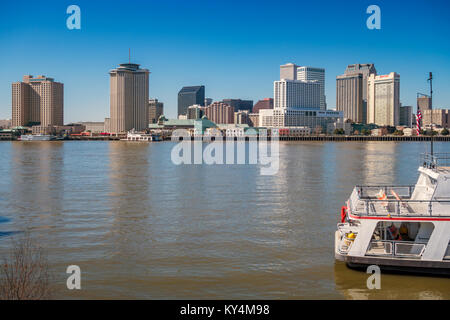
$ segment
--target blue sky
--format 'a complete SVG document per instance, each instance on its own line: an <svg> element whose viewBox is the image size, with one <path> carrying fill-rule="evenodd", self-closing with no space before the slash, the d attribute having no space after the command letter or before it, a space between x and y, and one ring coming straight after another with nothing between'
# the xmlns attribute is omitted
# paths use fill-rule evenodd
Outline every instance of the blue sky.
<svg viewBox="0 0 450 320"><path fill-rule="evenodd" d="M128 60L128 47L132 52L132 61L150 69L150 96L165 102L165 115L176 117L177 93L183 85L206 85L206 96L218 100L225 98L260 99L273 96L273 81L279 79L279 65L288 62L326 68L326 91L328 106L335 107L335 77L343 73L347 65L353 63L375 63L379 75L395 71L401 75L401 103L415 106L416 92L429 92L426 80L429 71L434 71L435 106L450 108L450 7L449 1L333 1L197 0L99 1L2 1L0 17L1 68L0 77L0 119L11 117L11 82L20 81L25 74L50 76L65 84L65 121L100 121L109 115L109 70ZM81 30L67 30L66 25L66 9L71 3L81 7ZM381 7L381 30L368 30L366 9L371 3Z"/></svg>

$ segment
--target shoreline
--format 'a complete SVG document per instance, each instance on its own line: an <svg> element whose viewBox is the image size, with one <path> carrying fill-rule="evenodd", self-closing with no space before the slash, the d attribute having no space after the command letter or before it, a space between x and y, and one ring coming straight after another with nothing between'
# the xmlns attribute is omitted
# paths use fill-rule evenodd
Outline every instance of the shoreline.
<svg viewBox="0 0 450 320"><path fill-rule="evenodd" d="M306 141L329 142L351 142L374 141L410 142L428 142L433 139L429 136L297 136L295 137L279 137L279 141ZM138 141L124 141L117 137L106 137L102 136L98 137L72 137L60 140L43 141L45 142L66 141L112 141L135 142L140 142ZM433 141L438 142L450 142L450 136L438 136L434 137ZM254 137L248 138L250 137L234 137L233 141L240 141L244 140L247 141L254 140ZM215 137L204 137L203 141L206 142L214 141ZM0 139L0 141L21 141L14 139ZM173 141L169 138L165 138L162 142ZM198 138L191 137L191 141L197 140ZM271 140L270 136L266 138L268 142ZM26 142L37 142L35 141L23 141ZM255 139L259 141L259 138Z"/></svg>

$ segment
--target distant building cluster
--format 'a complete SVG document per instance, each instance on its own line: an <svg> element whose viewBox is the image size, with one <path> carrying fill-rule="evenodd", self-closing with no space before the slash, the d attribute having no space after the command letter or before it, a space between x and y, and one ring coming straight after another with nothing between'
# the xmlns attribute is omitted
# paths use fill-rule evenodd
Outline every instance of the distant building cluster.
<svg viewBox="0 0 450 320"><path fill-rule="evenodd" d="M89 121L64 125L64 85L50 77L25 75L22 81L12 83L12 118L8 120L0 120L0 129L19 128L27 128L35 134L53 134L60 132L99 134L123 134L131 131L168 130L179 128L189 128L198 133L219 128L224 131L241 136L248 127L265 128L278 128L283 135L290 134L302 135L309 134L368 132L378 135L398 129L412 129L416 122L413 106L402 106L400 99L400 75L395 72L379 75L374 64L351 64L347 66L344 73L336 77L336 110L328 109L325 92L325 69L288 63L280 66L280 79L273 82L273 97L263 98L254 104L252 100L228 98L217 101L206 97L204 85L182 87L178 94L177 119L167 119L164 115L164 103L155 98L149 98L149 70L130 62L121 64L116 68L109 71L110 81L110 116L102 122ZM443 128L449 128L449 110L432 108L432 97L425 94L417 94L417 110L422 111L422 124L424 128L435 126Z"/></svg>

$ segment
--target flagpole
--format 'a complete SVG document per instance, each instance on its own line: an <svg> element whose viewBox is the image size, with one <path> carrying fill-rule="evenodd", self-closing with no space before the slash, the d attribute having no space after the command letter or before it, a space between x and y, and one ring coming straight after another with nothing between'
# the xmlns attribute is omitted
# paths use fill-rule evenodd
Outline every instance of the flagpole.
<svg viewBox="0 0 450 320"><path fill-rule="evenodd" d="M430 101L431 125L431 156L433 163L434 161L434 156L433 158L434 152L434 144L433 125L433 117L432 98L433 94L432 83L433 78L432 76L432 72L430 72L429 75L430 76L428 80L430 83Z"/></svg>

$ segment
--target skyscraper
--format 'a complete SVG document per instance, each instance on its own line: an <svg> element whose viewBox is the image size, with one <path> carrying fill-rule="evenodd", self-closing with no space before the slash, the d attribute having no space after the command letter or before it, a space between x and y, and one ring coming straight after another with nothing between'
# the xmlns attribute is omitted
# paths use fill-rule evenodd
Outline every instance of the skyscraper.
<svg viewBox="0 0 450 320"><path fill-rule="evenodd" d="M373 64L353 64L347 66L344 74L336 78L336 109L344 112L344 117L358 123L367 123L367 79L370 74L376 74L376 70Z"/></svg>
<svg viewBox="0 0 450 320"><path fill-rule="evenodd" d="M126 63L120 64L118 68L114 69L109 72L110 76L110 129L112 133L122 133L134 129L139 131L147 128L149 123L148 119L149 87L149 69L141 69L139 64Z"/></svg>
<svg viewBox="0 0 450 320"><path fill-rule="evenodd" d="M158 99L150 99L149 101L148 108L149 116L148 114L149 119L149 123L157 123L158 118L162 115L163 115L164 109L164 105L163 103L158 101Z"/></svg>
<svg viewBox="0 0 450 320"><path fill-rule="evenodd" d="M286 109L320 109L320 83L316 81L307 81L285 80L274 81L274 108L277 109L281 108Z"/></svg>
<svg viewBox="0 0 450 320"><path fill-rule="evenodd" d="M306 66L301 66L297 68L297 80L304 81L317 81L320 85L320 110L326 110L327 108L325 92L325 69L321 68L317 68Z"/></svg>
<svg viewBox="0 0 450 320"><path fill-rule="evenodd" d="M298 66L292 63L288 63L284 65L281 65L280 68L280 80L284 79L287 80L297 80L297 70Z"/></svg>
<svg viewBox="0 0 450 320"><path fill-rule="evenodd" d="M412 127L413 121L412 110L412 106L401 106L400 108L399 125L403 126Z"/></svg>
<svg viewBox="0 0 450 320"><path fill-rule="evenodd" d="M205 86L194 86L184 87L179 91L178 96L178 116L187 114L187 110L189 106L194 105L199 105L204 106L205 100Z"/></svg>
<svg viewBox="0 0 450 320"><path fill-rule="evenodd" d="M431 110L432 106L432 104L431 97L427 95L422 94L418 94L417 101L417 109L423 111L427 110Z"/></svg>
<svg viewBox="0 0 450 320"><path fill-rule="evenodd" d="M18 126L37 125L45 126L54 125L63 125L64 107L64 84L55 82L53 78L49 78L42 75L35 78L30 75L23 76L23 82L16 82L12 84L12 127Z"/></svg>
<svg viewBox="0 0 450 320"><path fill-rule="evenodd" d="M371 74L368 79L367 95L368 99L368 103L367 122L370 124L375 124L381 126L396 126L399 124L400 110L400 75L392 71L390 74L377 76L375 74Z"/></svg>

